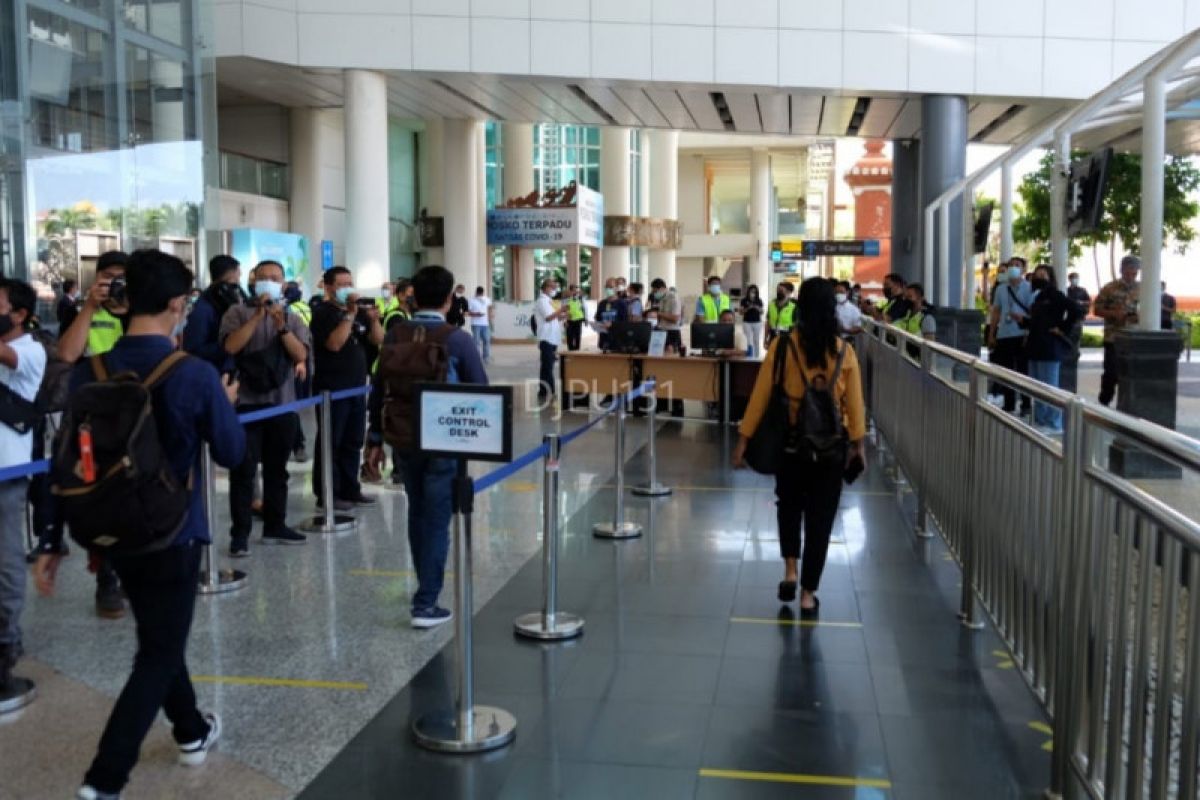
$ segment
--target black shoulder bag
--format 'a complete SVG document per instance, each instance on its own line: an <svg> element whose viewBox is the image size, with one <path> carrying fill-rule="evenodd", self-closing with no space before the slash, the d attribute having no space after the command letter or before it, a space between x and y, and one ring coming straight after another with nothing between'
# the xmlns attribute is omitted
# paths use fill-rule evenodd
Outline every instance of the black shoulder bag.
<svg viewBox="0 0 1200 800"><path fill-rule="evenodd" d="M770 400L759 425L746 446L745 461L755 472L766 475L776 474L782 462L791 426L789 414L789 400L784 388L787 355L795 350L791 333L779 337L781 343L777 346L773 368L773 382Z"/></svg>

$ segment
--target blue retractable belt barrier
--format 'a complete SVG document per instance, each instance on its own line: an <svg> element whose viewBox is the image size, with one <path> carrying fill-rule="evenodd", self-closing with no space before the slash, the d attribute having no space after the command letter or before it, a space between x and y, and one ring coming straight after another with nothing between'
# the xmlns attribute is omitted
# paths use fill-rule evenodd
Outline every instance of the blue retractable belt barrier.
<svg viewBox="0 0 1200 800"><path fill-rule="evenodd" d="M370 393L370 386L363 386L344 390L332 392L330 397L332 401L337 401L359 396L364 396Z"/></svg>
<svg viewBox="0 0 1200 800"><path fill-rule="evenodd" d="M0 468L0 482L8 481L45 473L49 472L50 460L40 460L3 468Z"/></svg>
<svg viewBox="0 0 1200 800"><path fill-rule="evenodd" d="M321 396L316 396L290 403L245 413L238 416L238 421L243 424L247 424L287 414L318 405L322 402Z"/></svg>

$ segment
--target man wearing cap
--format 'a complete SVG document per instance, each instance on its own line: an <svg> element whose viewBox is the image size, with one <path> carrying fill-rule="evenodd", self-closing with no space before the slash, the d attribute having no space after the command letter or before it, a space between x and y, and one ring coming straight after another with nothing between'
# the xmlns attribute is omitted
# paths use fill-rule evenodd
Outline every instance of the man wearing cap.
<svg viewBox="0 0 1200 800"><path fill-rule="evenodd" d="M183 334L182 345L185 351L210 363L220 372L227 371L231 365L231 358L223 346L219 335L222 318L231 307L243 304L245 298L240 287L241 275L239 262L231 256L222 254L213 257L209 262L210 283L189 314Z"/></svg>
<svg viewBox="0 0 1200 800"><path fill-rule="evenodd" d="M1138 256L1126 255L1120 263L1121 278L1102 287L1094 303L1094 313L1104 320L1103 350L1104 354L1099 402L1107 407L1115 396L1118 379L1114 344L1117 332L1122 329L1137 324L1140 287L1138 280L1141 264Z"/></svg>

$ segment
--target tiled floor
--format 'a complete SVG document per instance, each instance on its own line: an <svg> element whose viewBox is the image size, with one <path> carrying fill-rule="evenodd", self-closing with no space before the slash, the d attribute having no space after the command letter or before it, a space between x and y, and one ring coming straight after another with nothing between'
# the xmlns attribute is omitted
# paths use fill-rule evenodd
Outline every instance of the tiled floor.
<svg viewBox="0 0 1200 800"><path fill-rule="evenodd" d="M770 481L726 469L731 441L713 425L664 423L659 433L660 479L678 489L670 499L627 498L629 516L646 527L641 539L613 543L591 537L591 523L612 518L612 427L606 423L568 449L562 476L564 526L559 586L560 608L586 616L586 633L574 642L538 645L513 638L513 617L540 608L540 477L535 466L478 499L475 519L477 701L507 708L519 719L516 742L485 756L439 756L416 748L409 731L413 716L451 704L455 677L451 630L417 633L406 624L412 580L403 525L404 497L388 494L351 535L314 539L306 548L253 548L248 589L200 602L188 657L203 704L222 712L227 726L220 759L205 769L179 774L159 734L148 744L126 797L461 798L939 798L1033 797L1048 775L1046 737L1029 726L1043 717L1018 675L992 652L1002 647L992 633L963 631L954 616L959 574L940 546L916 543L882 474L873 468L845 496L821 593L822 626L798 626L774 598L780 573ZM31 599L23 624L44 697L23 716L0 726L0 799L69 797L87 763L108 707L127 673L134 638L131 621L103 622L91 616L91 580L72 557L55 599ZM571 430L584 419L520 414L516 448L530 448L545 430ZM644 478L645 423L631 421L628 481ZM526 348L501 348L495 373L514 382L528 369ZM292 499L295 516L312 511L298 481Z"/></svg>

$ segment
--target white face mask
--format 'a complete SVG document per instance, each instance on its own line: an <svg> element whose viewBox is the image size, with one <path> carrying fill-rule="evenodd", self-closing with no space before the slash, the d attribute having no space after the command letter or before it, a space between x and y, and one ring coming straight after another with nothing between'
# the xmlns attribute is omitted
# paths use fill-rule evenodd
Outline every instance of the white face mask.
<svg viewBox="0 0 1200 800"><path fill-rule="evenodd" d="M1078 287L1079 283L1079 279L1077 278L1071 278L1069 282L1071 287Z"/></svg>
<svg viewBox="0 0 1200 800"><path fill-rule="evenodd" d="M382 299L386 300L390 299L392 294L390 290L384 288L381 292Z"/></svg>
<svg viewBox="0 0 1200 800"><path fill-rule="evenodd" d="M848 296L844 293L837 293L835 296L839 304L843 304L847 302Z"/></svg>

